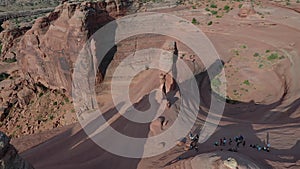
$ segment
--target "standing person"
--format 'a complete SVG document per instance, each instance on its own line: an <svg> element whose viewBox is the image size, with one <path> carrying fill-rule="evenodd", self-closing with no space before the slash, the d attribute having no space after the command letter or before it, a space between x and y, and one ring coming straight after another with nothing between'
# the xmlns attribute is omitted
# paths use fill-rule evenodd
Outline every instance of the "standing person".
<svg viewBox="0 0 300 169"><path fill-rule="evenodd" d="M220 146L222 146L223 145L223 141L221 137L220 142Z"/></svg>
<svg viewBox="0 0 300 169"><path fill-rule="evenodd" d="M223 139L223 145L225 146L227 141L225 137Z"/></svg>
<svg viewBox="0 0 300 169"><path fill-rule="evenodd" d="M246 143L245 139L243 142L243 147L245 147Z"/></svg>
<svg viewBox="0 0 300 169"><path fill-rule="evenodd" d="M229 145L231 145L232 141L231 137L229 140Z"/></svg>

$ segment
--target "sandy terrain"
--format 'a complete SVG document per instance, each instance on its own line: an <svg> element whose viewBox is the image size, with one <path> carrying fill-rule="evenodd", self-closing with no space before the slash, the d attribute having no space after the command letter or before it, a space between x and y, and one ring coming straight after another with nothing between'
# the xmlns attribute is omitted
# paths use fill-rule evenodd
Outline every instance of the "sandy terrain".
<svg viewBox="0 0 300 169"><path fill-rule="evenodd" d="M203 8L182 7L158 10L163 12L168 13L190 20L196 18L199 23L198 27L204 31L215 47L225 64L224 68L227 82L227 95L235 104L227 103L220 123L217 129L211 137L203 143L199 144L199 151L184 151L184 146L176 146L164 153L153 157L141 159L134 159L117 156L106 151L94 143L85 133L79 124L67 130L45 142L21 153L22 157L31 162L36 169L72 169L76 168L103 169L115 169L124 168L128 169L189 168L193 169L204 168L226 168L224 161L231 157L236 160L240 168L286 168L295 169L300 168L299 140L300 136L300 83L298 74L300 70L299 66L300 62L300 29L299 13L293 10L268 4L262 7L256 6L255 10L266 15L253 14L246 18L238 17L238 8L234 9L220 18L207 15L207 11ZM173 93L179 100L174 100L170 108L166 108L162 115L169 121L162 129L157 119L151 123L141 124L130 121L119 114L112 101L110 90L112 73L116 66L129 53L151 46L164 48L167 43L175 39L158 36L149 37L142 36L122 42L111 63L108 67L104 82L97 87L97 100L101 110L112 127L119 132L134 137L144 137L157 135L172 126L177 116L180 99L180 90ZM142 72L133 78L130 88L130 98L136 108L141 110L149 108L148 95L160 87L159 76L161 71L149 69ZM197 121L192 131L198 131L204 124L210 105L210 85L215 93L219 86L224 85L222 79L217 83L210 82L202 64L195 61L196 67L191 60L184 61L192 68L197 68L198 72L194 74L199 77L198 81L201 98L200 108ZM241 134L246 138L247 145L236 152L228 152L225 146L223 151L212 145L222 137L230 138ZM258 151L248 146L252 144L265 145L268 139L271 146L271 152ZM182 44L178 43L178 53L194 54ZM15 140L16 147L23 142ZM208 21L212 21L212 25L208 25ZM165 102L159 102L156 104L165 104ZM32 139L39 137L34 135Z"/></svg>

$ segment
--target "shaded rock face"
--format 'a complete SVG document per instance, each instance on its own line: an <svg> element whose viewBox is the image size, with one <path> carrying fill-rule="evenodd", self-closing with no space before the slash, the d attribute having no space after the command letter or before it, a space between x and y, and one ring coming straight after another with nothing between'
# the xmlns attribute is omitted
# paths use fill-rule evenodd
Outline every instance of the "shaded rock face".
<svg viewBox="0 0 300 169"><path fill-rule="evenodd" d="M46 16L37 19L31 30L26 32L18 45L17 59L24 73L28 73L33 77L35 82L42 84L48 88L61 90L71 92L71 79L73 64L76 60L78 54L83 47L90 36L101 27L114 19L114 17L122 13L122 5L121 1L111 1L107 2L94 2L72 3L65 3L59 6L52 12Z"/></svg>
<svg viewBox="0 0 300 169"><path fill-rule="evenodd" d="M10 143L10 138L0 131L0 168L3 169L34 169L31 165L19 156L17 151Z"/></svg>

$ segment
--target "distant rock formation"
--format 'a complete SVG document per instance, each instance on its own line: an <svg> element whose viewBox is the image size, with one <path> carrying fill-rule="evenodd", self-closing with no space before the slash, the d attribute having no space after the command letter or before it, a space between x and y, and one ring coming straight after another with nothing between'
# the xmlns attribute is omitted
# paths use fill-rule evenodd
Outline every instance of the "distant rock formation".
<svg viewBox="0 0 300 169"><path fill-rule="evenodd" d="M14 146L10 144L10 138L0 131L0 168L3 169L34 169L30 164L19 156L17 151L14 147Z"/></svg>

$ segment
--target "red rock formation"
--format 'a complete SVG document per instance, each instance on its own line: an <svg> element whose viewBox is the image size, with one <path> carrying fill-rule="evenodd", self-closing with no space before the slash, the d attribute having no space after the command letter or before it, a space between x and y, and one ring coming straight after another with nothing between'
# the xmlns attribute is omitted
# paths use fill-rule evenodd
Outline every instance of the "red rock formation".
<svg viewBox="0 0 300 169"><path fill-rule="evenodd" d="M238 16L242 17L246 17L248 16L256 13L251 3L249 2L245 2L241 8L238 13Z"/></svg>
<svg viewBox="0 0 300 169"><path fill-rule="evenodd" d="M8 20L1 25L4 30L0 33L0 38L2 46L0 60L4 60L9 58L11 59L16 57L16 53L15 53L13 48L17 43L17 42L22 35L24 35L25 32L30 29L30 26L18 27L14 27Z"/></svg>
<svg viewBox="0 0 300 169"><path fill-rule="evenodd" d="M32 28L24 36L18 45L18 49L17 58L23 71L31 74L35 82L39 82L49 88L65 90L70 92L71 86L71 77L73 64L76 60L78 54L89 37L102 26L114 19L114 17L122 13L122 4L118 1L111 1L107 2L94 2L72 3L65 3L57 7L55 10L44 17L38 18Z"/></svg>

